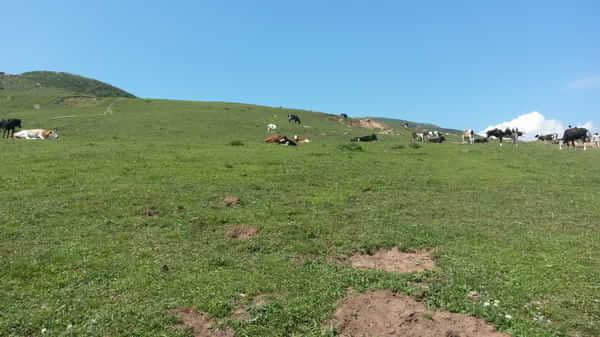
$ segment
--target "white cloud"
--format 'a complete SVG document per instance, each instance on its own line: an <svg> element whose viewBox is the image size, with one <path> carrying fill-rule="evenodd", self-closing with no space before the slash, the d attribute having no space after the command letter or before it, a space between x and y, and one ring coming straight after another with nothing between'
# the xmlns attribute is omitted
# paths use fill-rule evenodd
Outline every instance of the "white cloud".
<svg viewBox="0 0 600 337"><path fill-rule="evenodd" d="M583 89L600 88L600 76L593 76L591 77L581 78L573 81L568 84L568 87L572 89Z"/></svg>
<svg viewBox="0 0 600 337"><path fill-rule="evenodd" d="M486 131L496 128L502 129L509 128L517 128L524 133L524 140L533 140L536 134L546 134L557 133L561 135L567 127L564 122L557 120L547 119L540 113L536 111L521 115L511 120L487 127L487 128L479 133L484 136ZM587 128L590 131L594 129L593 123L590 121L585 123L576 126Z"/></svg>

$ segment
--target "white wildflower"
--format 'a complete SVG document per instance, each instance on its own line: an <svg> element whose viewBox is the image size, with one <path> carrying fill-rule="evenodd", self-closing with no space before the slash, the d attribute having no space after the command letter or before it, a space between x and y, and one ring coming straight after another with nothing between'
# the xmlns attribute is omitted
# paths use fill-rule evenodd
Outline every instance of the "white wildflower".
<svg viewBox="0 0 600 337"><path fill-rule="evenodd" d="M484 302L483 306L486 307L487 307L491 304L489 303L491 302L488 301Z"/></svg>
<svg viewBox="0 0 600 337"><path fill-rule="evenodd" d="M42 334L44 334L48 331L47 330L46 328L42 328L41 331Z"/></svg>
<svg viewBox="0 0 600 337"><path fill-rule="evenodd" d="M505 318L509 320L513 318L512 317L510 314L506 314L505 317Z"/></svg>
<svg viewBox="0 0 600 337"><path fill-rule="evenodd" d="M494 300L494 306L497 307L499 307L497 306L501 303L500 302L499 300Z"/></svg>

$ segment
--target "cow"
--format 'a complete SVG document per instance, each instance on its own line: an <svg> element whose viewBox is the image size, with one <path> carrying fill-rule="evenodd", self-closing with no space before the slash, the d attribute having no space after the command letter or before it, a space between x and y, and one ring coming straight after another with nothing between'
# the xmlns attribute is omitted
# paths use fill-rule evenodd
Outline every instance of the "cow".
<svg viewBox="0 0 600 337"><path fill-rule="evenodd" d="M594 147L599 148L600 146L600 134L596 133L592 136L592 142Z"/></svg>
<svg viewBox="0 0 600 337"><path fill-rule="evenodd" d="M425 140L425 133L421 132L422 133L413 132L412 135L413 141L424 142Z"/></svg>
<svg viewBox="0 0 600 337"><path fill-rule="evenodd" d="M437 136L439 137L430 137L428 140L429 142L434 143L441 143L445 141L445 137L442 135Z"/></svg>
<svg viewBox="0 0 600 337"><path fill-rule="evenodd" d="M488 130L486 133L486 139L489 139L490 137L494 137L498 139L500 144L500 146L502 146L503 138L507 137L511 138L514 144L518 144L518 137L523 136L523 132L519 131L518 128L507 128L504 130L500 130L502 129L494 128L496 129Z"/></svg>
<svg viewBox="0 0 600 337"><path fill-rule="evenodd" d="M468 138L468 142L471 144L474 144L475 138L475 134L473 130L472 129L468 129L463 132L462 140L464 144Z"/></svg>
<svg viewBox="0 0 600 337"><path fill-rule="evenodd" d="M377 141L378 139L375 133L370 135L357 137L351 139L350 141L353 142L364 142Z"/></svg>
<svg viewBox="0 0 600 337"><path fill-rule="evenodd" d="M14 137L15 129L18 128L22 128L22 121L19 119L9 119L5 120L2 120L1 125L2 131L3 129L2 138L5 138Z"/></svg>
<svg viewBox="0 0 600 337"><path fill-rule="evenodd" d="M287 137L288 136L284 136L277 134L273 134L275 135L268 136L264 138L265 143L270 143L284 145L289 145L294 146L297 144L292 140Z"/></svg>
<svg viewBox="0 0 600 337"><path fill-rule="evenodd" d="M288 114L288 121L289 123L293 122L297 124L301 124L301 122L299 116L292 114Z"/></svg>
<svg viewBox="0 0 600 337"><path fill-rule="evenodd" d="M555 134L537 135L536 134L535 138L538 139L538 141L542 141L545 143L549 141L553 141L557 139L558 138L558 134L554 133Z"/></svg>
<svg viewBox="0 0 600 337"><path fill-rule="evenodd" d="M310 140L307 138L301 137L303 136L294 135L294 137L293 138L296 143L310 143Z"/></svg>
<svg viewBox="0 0 600 337"><path fill-rule="evenodd" d="M584 150L586 150L586 143L588 136L588 130L585 128L579 128L575 127L565 130L562 138L562 142L559 143L559 147L562 151L562 147L565 143L568 148L570 143L575 149L575 140L582 140L584 145Z"/></svg>
<svg viewBox="0 0 600 337"><path fill-rule="evenodd" d="M271 123L267 125L267 130L268 132L275 131L277 129L277 125L276 125L272 123Z"/></svg>
<svg viewBox="0 0 600 337"><path fill-rule="evenodd" d="M31 129L29 130L22 130L14 134L14 137L18 139L29 139L27 140L39 139L43 140L48 139L56 139L59 137L56 129Z"/></svg>
<svg viewBox="0 0 600 337"><path fill-rule="evenodd" d="M498 139L501 144L505 134L506 133L502 130L497 128L491 130L486 131L486 139L489 139L490 137L494 137Z"/></svg>
<svg viewBox="0 0 600 337"><path fill-rule="evenodd" d="M435 130L433 131L428 131L427 134L428 137L440 137L440 135L439 131Z"/></svg>

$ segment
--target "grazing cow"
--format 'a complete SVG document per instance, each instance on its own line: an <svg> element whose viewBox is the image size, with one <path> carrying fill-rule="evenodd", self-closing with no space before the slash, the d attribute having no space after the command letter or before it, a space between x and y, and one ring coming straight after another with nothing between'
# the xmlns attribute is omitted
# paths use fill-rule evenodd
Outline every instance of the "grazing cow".
<svg viewBox="0 0 600 337"><path fill-rule="evenodd" d="M294 122L297 124L301 124L300 118L296 115L292 114L288 114L288 121L289 123Z"/></svg>
<svg viewBox="0 0 600 337"><path fill-rule="evenodd" d="M555 134L537 135L536 134L535 138L538 139L538 141L542 141L545 143L548 141L553 141L558 138L558 134L554 133Z"/></svg>
<svg viewBox="0 0 600 337"><path fill-rule="evenodd" d="M413 132L412 135L413 141L424 142L425 138L425 133L422 132L420 133Z"/></svg>
<svg viewBox="0 0 600 337"><path fill-rule="evenodd" d="M464 144L465 143L466 143L467 138L470 144L474 144L475 139L474 132L472 129L468 129L463 132L462 140Z"/></svg>
<svg viewBox="0 0 600 337"><path fill-rule="evenodd" d="M268 132L275 131L277 129L277 125L276 125L272 123L271 123L267 125L267 130Z"/></svg>
<svg viewBox="0 0 600 337"><path fill-rule="evenodd" d="M445 137L442 135L437 136L439 137L430 137L428 140L429 142L434 143L441 143L445 141Z"/></svg>
<svg viewBox="0 0 600 337"><path fill-rule="evenodd" d="M59 136L56 129L31 129L29 130L22 130L14 134L14 137L18 139L42 139L40 140L49 139L57 139Z"/></svg>
<svg viewBox="0 0 600 337"><path fill-rule="evenodd" d="M352 142L365 142L376 141L378 140L376 134L372 134L370 135L364 136L352 138L351 141Z"/></svg>
<svg viewBox="0 0 600 337"><path fill-rule="evenodd" d="M575 149L575 140L582 140L584 145L584 150L586 150L586 142L588 135L588 130L584 128L580 128L574 127L564 131L563 138L562 142L560 142L559 147L562 151L563 144L566 144L568 148L570 143Z"/></svg>
<svg viewBox="0 0 600 337"><path fill-rule="evenodd" d="M440 137L440 135L439 131L435 130L433 131L428 131L427 134L428 137Z"/></svg>
<svg viewBox="0 0 600 337"><path fill-rule="evenodd" d="M592 142L594 147L599 148L600 146L600 134L596 133L592 136Z"/></svg>
<svg viewBox="0 0 600 337"><path fill-rule="evenodd" d="M22 121L19 119L8 119L6 120L2 120L1 127L3 131L2 138L5 138L14 137L15 130L18 126L18 128L22 128Z"/></svg>
<svg viewBox="0 0 600 337"><path fill-rule="evenodd" d="M486 133L486 139L489 139L490 137L494 137L500 140L498 141L502 144L502 140L505 135L505 133L503 130L496 128L495 129L489 130Z"/></svg>
<svg viewBox="0 0 600 337"><path fill-rule="evenodd" d="M343 113L342 112L340 116L345 119L348 119L349 118L347 114Z"/></svg>

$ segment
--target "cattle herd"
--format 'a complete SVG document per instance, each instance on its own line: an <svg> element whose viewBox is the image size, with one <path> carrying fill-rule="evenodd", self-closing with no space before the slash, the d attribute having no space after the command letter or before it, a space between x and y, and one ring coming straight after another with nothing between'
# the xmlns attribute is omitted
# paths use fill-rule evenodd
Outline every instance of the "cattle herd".
<svg viewBox="0 0 600 337"><path fill-rule="evenodd" d="M586 128L570 127L564 131L562 138L556 133L535 136L536 139L545 143L550 142L554 144L559 144L560 149L565 145L575 147L575 142L579 141L583 142L584 150L587 149L587 142L591 140L593 147L600 148L600 135L596 132L593 136ZM525 134L517 128L507 128L503 129L495 128L487 131L485 137L479 136L471 129L464 130L462 137L462 142L470 144L487 143L491 139L496 139L501 147L504 139L510 139L514 145L519 145L519 138ZM426 130L419 132L413 132L412 135L413 142L421 142L442 143L447 139L442 133L436 130L431 131ZM264 141L268 143L273 143L285 145L297 145L299 138L296 134L292 140L284 135L275 134L266 137ZM378 140L377 135L373 134L351 138L350 142L369 142ZM288 123L302 124L298 115L288 114ZM270 132L277 130L277 125L271 123L267 125L267 131ZM346 119L349 117L345 114L340 114L342 118ZM302 138L302 142L311 142L307 139ZM405 127L409 126L406 123Z"/></svg>
<svg viewBox="0 0 600 337"><path fill-rule="evenodd" d="M21 119L12 118L10 119L0 119L0 129L2 132L2 138L7 138L26 139L30 140L35 139L54 139L58 138L58 134L56 129L33 129L16 131L17 128L22 128L22 123Z"/></svg>

